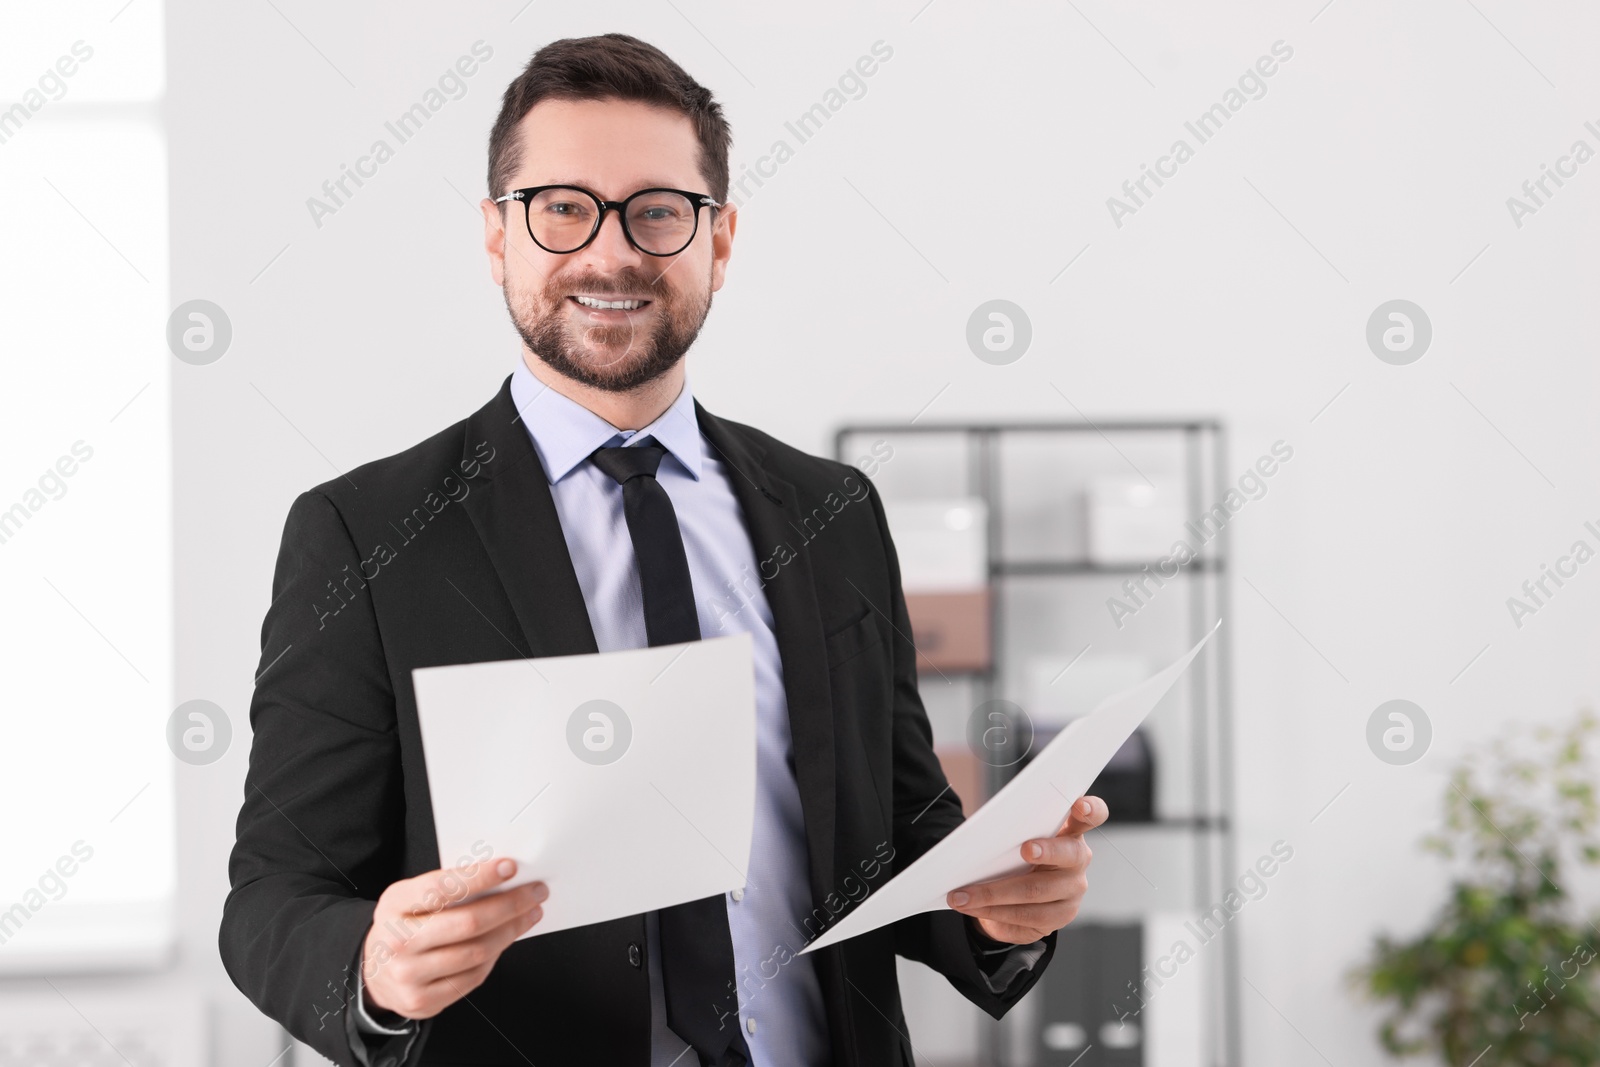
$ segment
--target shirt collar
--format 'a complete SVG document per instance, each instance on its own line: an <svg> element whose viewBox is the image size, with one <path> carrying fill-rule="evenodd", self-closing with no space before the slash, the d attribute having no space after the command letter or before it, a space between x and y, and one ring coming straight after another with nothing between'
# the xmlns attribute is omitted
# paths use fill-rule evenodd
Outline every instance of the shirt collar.
<svg viewBox="0 0 1600 1067"><path fill-rule="evenodd" d="M610 443L630 444L646 436L654 437L698 481L701 473L701 438L689 378L686 369L683 385L672 405L650 424L637 431L620 430L590 410L541 382L519 357L511 379L512 398L551 484L555 484L597 449ZM621 442L612 441L620 435Z"/></svg>

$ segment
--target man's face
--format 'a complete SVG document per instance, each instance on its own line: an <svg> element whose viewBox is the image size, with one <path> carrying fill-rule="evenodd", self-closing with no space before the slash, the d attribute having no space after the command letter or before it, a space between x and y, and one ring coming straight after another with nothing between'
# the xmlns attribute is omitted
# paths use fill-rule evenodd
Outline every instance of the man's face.
<svg viewBox="0 0 1600 1067"><path fill-rule="evenodd" d="M609 391L624 392L654 380L675 366L693 343L710 308L711 294L723 284L735 221L732 208L701 208L697 233L687 248L672 257L651 256L630 245L615 211L607 211L599 233L585 249L565 255L544 251L529 235L522 203L511 201L502 206L485 199L486 242L496 282L502 286L508 311L526 346L547 365L571 380ZM698 167L699 144L688 116L636 102L546 100L521 119L521 161L509 188L494 191L498 197L518 188L551 184L575 184L607 200L620 201L640 189L655 187L711 192ZM577 297L644 301L636 310L596 309L584 306Z"/></svg>

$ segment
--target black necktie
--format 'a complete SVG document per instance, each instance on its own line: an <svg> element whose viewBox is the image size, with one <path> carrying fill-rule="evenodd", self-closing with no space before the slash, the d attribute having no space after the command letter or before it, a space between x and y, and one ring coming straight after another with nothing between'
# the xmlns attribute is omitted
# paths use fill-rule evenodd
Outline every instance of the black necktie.
<svg viewBox="0 0 1600 1067"><path fill-rule="evenodd" d="M702 1067L741 1067L751 1059L740 1029L732 943L723 896L713 896L659 910L661 960L668 1026L695 1049ZM673 504L655 475L666 448L647 437L644 443L628 447L601 447L590 456L595 465L622 486L624 513L639 570L648 644L654 646L701 639L689 568Z"/></svg>

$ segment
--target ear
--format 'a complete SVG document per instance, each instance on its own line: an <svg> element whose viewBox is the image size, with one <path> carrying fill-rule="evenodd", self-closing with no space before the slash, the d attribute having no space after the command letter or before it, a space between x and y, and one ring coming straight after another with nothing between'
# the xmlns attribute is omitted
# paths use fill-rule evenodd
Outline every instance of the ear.
<svg viewBox="0 0 1600 1067"><path fill-rule="evenodd" d="M505 266L506 236L502 214L501 205L486 197L479 204L485 222L484 245L488 257L492 279L497 286L505 287Z"/></svg>
<svg viewBox="0 0 1600 1067"><path fill-rule="evenodd" d="M711 288L713 292L720 290L724 283L727 265L730 258L734 234L737 226L737 207L730 202L716 210L716 221L712 229L712 265Z"/></svg>

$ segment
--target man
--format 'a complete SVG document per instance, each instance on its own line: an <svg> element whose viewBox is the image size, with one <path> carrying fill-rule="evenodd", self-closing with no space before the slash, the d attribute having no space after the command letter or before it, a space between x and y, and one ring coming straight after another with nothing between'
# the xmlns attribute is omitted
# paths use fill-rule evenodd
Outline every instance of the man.
<svg viewBox="0 0 1600 1067"><path fill-rule="evenodd" d="M693 399L683 361L724 281L738 217L727 200L729 130L712 96L659 50L625 35L553 42L509 88L490 139L489 196L482 202L489 267L524 344L515 372L479 412L422 443L301 494L289 511L262 636L262 667L251 711L254 737L219 945L231 978L262 1010L337 1063L882 1065L913 1062L896 983L896 953L937 968L965 996L998 1019L1038 978L1085 891L1086 832L1107 816L1101 800L1082 798L1059 836L1021 846L1029 873L951 893L951 910L916 916L804 957L803 943L945 836L963 817L932 752L896 558L877 493L860 470L803 454L752 428L712 416ZM542 883L486 894L515 875L511 858L438 856L410 673L417 667L640 647L743 631L753 638L757 699L757 802L747 888L655 912L516 941L541 918ZM815 545L795 540L826 522Z"/></svg>

